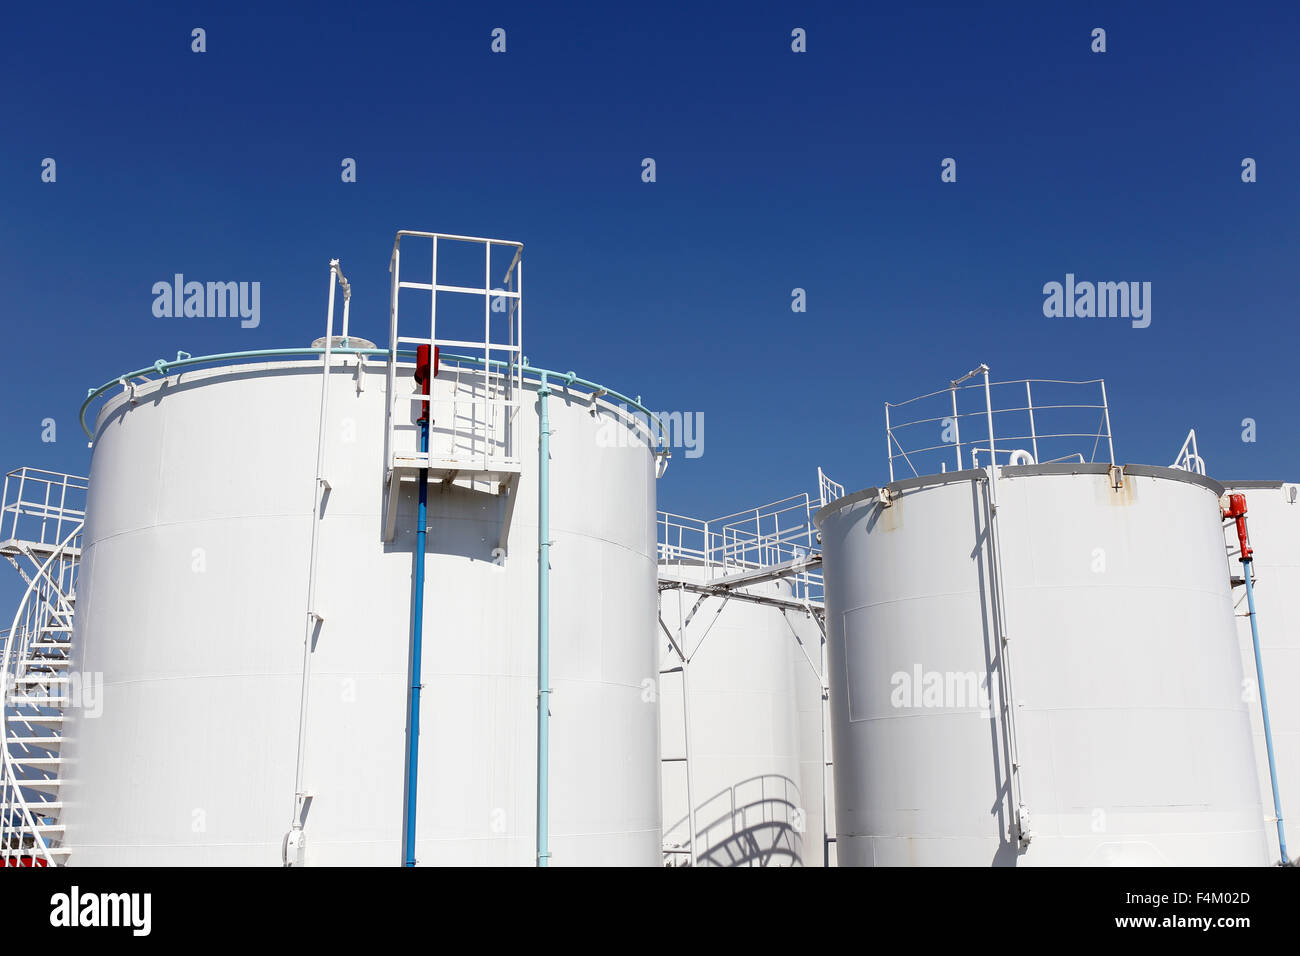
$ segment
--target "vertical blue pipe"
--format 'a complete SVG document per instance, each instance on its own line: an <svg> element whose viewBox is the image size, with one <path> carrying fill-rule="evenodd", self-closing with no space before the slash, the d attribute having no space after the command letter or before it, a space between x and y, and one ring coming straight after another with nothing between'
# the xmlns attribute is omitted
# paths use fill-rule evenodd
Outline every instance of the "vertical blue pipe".
<svg viewBox="0 0 1300 956"><path fill-rule="evenodd" d="M1260 700L1275 812L1282 865L1288 864L1290 859L1288 855L1275 763L1275 758L1267 700L1258 628L1253 593L1252 572L1252 559L1243 557L1242 562L1250 618Z"/></svg>
<svg viewBox="0 0 1300 956"><path fill-rule="evenodd" d="M549 581L550 559L549 518L549 446L550 430L548 408L548 377L543 372L538 391L539 413L538 546L538 711L537 750L537 810L536 833L537 849L536 866L547 867L550 855L548 837L549 755Z"/></svg>
<svg viewBox="0 0 1300 956"><path fill-rule="evenodd" d="M422 665L422 642L427 524L428 468L421 468L419 477L410 659L410 685L407 724L407 742L405 799L406 803L403 851L404 867L414 867L416 863L415 854L418 768L418 746ZM427 406L419 422L420 430L419 449L422 454L428 452L429 422Z"/></svg>

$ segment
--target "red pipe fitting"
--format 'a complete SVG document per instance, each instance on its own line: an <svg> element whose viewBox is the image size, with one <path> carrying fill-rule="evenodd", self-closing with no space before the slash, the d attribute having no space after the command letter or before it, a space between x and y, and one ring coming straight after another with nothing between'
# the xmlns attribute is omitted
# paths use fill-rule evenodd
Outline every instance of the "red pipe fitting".
<svg viewBox="0 0 1300 956"><path fill-rule="evenodd" d="M1249 544L1246 526L1247 505L1245 496L1241 494L1231 494L1227 496L1227 506L1221 505L1221 511L1223 519L1231 519L1235 521L1240 547L1240 561L1245 562L1252 560L1253 550Z"/></svg>

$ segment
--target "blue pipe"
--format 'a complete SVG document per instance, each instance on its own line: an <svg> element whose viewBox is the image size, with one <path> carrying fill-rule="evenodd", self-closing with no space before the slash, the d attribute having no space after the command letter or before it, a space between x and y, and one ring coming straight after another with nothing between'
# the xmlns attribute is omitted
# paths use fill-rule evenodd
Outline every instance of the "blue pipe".
<svg viewBox="0 0 1300 956"><path fill-rule="evenodd" d="M1242 558L1243 573L1245 581L1257 673L1257 678L1263 722L1281 859L1282 865L1288 865L1290 861L1287 849L1277 774L1262 660L1261 650L1253 592L1251 558Z"/></svg>
<svg viewBox="0 0 1300 956"><path fill-rule="evenodd" d="M418 769L418 745L421 689L425 567L427 526L428 468L421 468L419 478L410 658L410 686L407 721L407 741L405 795L405 823L403 853L405 867L414 867L416 863L415 855ZM420 429L419 450L423 454L428 452L429 422L427 406L419 421Z"/></svg>
<svg viewBox="0 0 1300 956"><path fill-rule="evenodd" d="M538 691L536 837L537 845L536 866L547 867L550 855L548 838L549 750L549 604L550 541L549 536L549 451L550 428L547 397L551 394L546 373L542 373L538 391L539 415L538 542Z"/></svg>

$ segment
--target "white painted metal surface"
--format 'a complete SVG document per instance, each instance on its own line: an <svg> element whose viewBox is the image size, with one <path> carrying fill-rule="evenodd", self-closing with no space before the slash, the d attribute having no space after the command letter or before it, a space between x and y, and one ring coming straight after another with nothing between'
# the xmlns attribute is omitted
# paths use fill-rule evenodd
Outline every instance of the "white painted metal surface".
<svg viewBox="0 0 1300 956"><path fill-rule="evenodd" d="M1255 596L1280 793L1289 851L1294 858L1300 833L1300 701L1294 692L1300 673L1300 484L1275 481L1224 482L1226 491L1247 496L1249 543L1254 550ZM1256 760L1271 863L1280 859L1262 718L1255 689L1256 677L1254 652L1244 584L1233 588L1243 672L1243 695L1247 698L1254 732ZM1233 578L1241 579L1240 551L1234 523L1224 525L1229 562L1228 572Z"/></svg>
<svg viewBox="0 0 1300 956"><path fill-rule="evenodd" d="M97 424L74 647L75 668L103 675L101 716L73 715L62 749L71 770L64 791L70 864L280 864L294 779L321 363L296 361L187 371L107 402ZM658 710L644 692L656 677L654 456L640 435L609 445L600 432L619 411L551 382L552 678L550 837L553 864L661 864ZM536 684L536 408L530 384L519 416L522 475L505 554L497 546L506 500L456 484L431 488L420 754L418 856L422 864L533 864L534 854ZM399 862L414 510L413 487L401 493L394 541L383 542L385 444L411 433L386 429L387 368L335 355L329 390L317 588L321 625L316 636L305 747L306 863L395 865ZM445 370L434 385L435 403L452 404L454 388L482 397L472 372ZM414 382L399 376L394 387L413 393Z"/></svg>
<svg viewBox="0 0 1300 956"><path fill-rule="evenodd" d="M1229 587L1222 557L1217 485L1199 476L1168 469L1062 464L1001 468L995 500L1004 580L999 589L989 535L987 471L947 473L849 495L818 512L825 566L839 858L843 865L1264 864L1268 855ZM1017 748L1028 845L1018 839L1008 756ZM998 632L1013 651L1014 671L1005 673ZM1010 723L1002 700L1015 701Z"/></svg>

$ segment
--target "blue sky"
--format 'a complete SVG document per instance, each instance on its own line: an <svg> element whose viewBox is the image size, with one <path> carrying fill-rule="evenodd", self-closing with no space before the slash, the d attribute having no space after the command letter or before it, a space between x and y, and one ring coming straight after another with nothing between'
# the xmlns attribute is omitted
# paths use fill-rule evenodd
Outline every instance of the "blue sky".
<svg viewBox="0 0 1300 956"><path fill-rule="evenodd" d="M938 5L746 4L591 6L320 2L296 13L230 12L227 4L15 6L8 11L0 169L0 270L6 374L0 386L0 463L84 472L90 458L75 415L87 388L161 357L309 344L321 331L328 259L340 256L354 287L353 330L385 342L388 252L399 227L493 236L525 242L527 350L535 365L575 370L663 409L705 413L704 456L677 455L660 487L661 508L713 516L813 488L818 464L852 488L878 483L885 474L882 403L935 389L982 361L1000 378L1106 378L1118 460L1168 464L1192 425L1214 476L1300 478L1295 365L1300 75L1294 3ZM261 325L247 330L231 319L156 319L151 286L180 272L197 279L260 281ZM1152 322L1044 318L1042 286L1070 272L1082 279L1152 282ZM340 182L341 158L357 159L357 183ZM957 159L957 183L940 182L942 158ZM191 28L207 30L207 53L191 53ZM1241 182L1242 158L1258 161L1258 183ZM489 52L494 27L508 31L505 54ZM807 30L807 53L790 51L792 28ZM1107 52L1090 52L1092 28L1107 30ZM57 160L57 182L41 182L42 158ZM806 289L807 313L791 313L794 287ZM57 420L57 443L40 441L44 418ZM657 182L641 182L642 158L656 160ZM1257 442L1240 440L1245 417L1257 420Z"/></svg>

